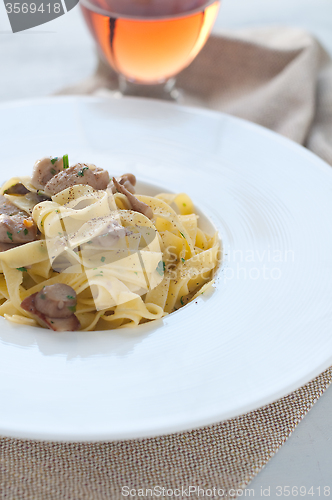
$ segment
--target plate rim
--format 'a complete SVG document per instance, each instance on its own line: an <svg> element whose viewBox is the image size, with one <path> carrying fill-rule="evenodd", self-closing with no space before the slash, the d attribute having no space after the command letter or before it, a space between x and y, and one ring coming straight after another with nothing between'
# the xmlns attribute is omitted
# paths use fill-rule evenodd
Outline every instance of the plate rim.
<svg viewBox="0 0 332 500"><path fill-rule="evenodd" d="M107 97L100 96L73 94L65 95L61 95L47 96L35 98L19 99L0 102L0 112L4 108L28 106L35 104L46 104L55 100L62 101L74 101L93 102L102 101L106 102L115 101L119 102L124 101L143 102L156 104L181 110L195 114L200 114L204 116L218 117L222 116L235 122L241 123L250 129L257 130L261 133L269 135L276 140L286 144L291 148L302 152L302 154L308 155L314 160L318 161L324 169L332 175L332 168L327 162L312 151L301 144L283 135L264 126L243 118L224 112L201 107L197 107L183 104L170 102L152 98L125 96L120 98L111 96Z"/></svg>
<svg viewBox="0 0 332 500"><path fill-rule="evenodd" d="M176 433L189 431L220 423L266 406L285 397L309 383L331 366L332 353L326 360L306 375L299 378L294 382L266 397L244 405L222 414L217 414L198 420L194 418L187 424L181 422L160 428L157 426L150 432L146 430L126 432L122 434L109 432L96 432L92 435L71 434L64 432L55 432L51 433L14 429L4 429L0 427L0 435L22 439L35 439L51 441L91 442L110 441L156 437ZM268 135L275 141L303 154L312 160L312 167L321 169L332 178L332 169L327 162L300 144L265 127L249 121L226 113L213 110L160 101L156 99L125 97L120 100L139 102L145 101L153 105L165 106L196 115L216 117L225 117L250 129L259 132L260 136ZM54 96L38 98L15 100L0 103L0 114L3 109L17 108L51 103L55 101L80 102L90 103L116 100L120 99L92 96L67 95Z"/></svg>

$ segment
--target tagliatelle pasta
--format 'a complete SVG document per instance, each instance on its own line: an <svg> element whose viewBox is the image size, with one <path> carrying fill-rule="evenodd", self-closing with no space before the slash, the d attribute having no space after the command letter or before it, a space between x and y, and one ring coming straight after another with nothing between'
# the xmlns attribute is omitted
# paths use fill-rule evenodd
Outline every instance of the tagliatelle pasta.
<svg viewBox="0 0 332 500"><path fill-rule="evenodd" d="M151 320L159 319L185 305L212 284L213 276L217 267L220 243L217 233L210 236L197 226L199 218L189 197L185 194L160 194L154 197L136 194L135 197L150 217L134 209L132 199L121 192L113 193L109 186L105 189L95 189L89 185L77 184L68 187L49 197L46 190L41 194L45 199L34 204L26 198L26 194L5 194L10 186L22 184L31 192L32 181L28 178L14 178L4 185L0 194L20 210L27 212L26 226L36 225L38 233L34 241L13 245L0 253L0 315L17 324L33 325L42 324L34 310L21 307L29 297L43 297L43 291L56 284L66 285L75 292L76 302L71 314L75 315L81 330L98 330L133 327ZM67 293L68 303L75 297Z"/></svg>

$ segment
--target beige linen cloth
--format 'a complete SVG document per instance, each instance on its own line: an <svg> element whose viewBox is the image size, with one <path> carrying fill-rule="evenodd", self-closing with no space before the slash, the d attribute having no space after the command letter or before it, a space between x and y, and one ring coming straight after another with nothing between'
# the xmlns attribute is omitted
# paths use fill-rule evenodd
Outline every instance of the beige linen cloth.
<svg viewBox="0 0 332 500"><path fill-rule="evenodd" d="M244 488L276 452L332 381L332 367L314 380L291 394L272 404L233 419L197 430L148 439L97 443L54 443L2 438L0 455L1 497L12 500L123 500L122 486L138 491L136 495L129 498L152 498L145 489L157 487L172 490L175 495L188 493L189 486L212 490L212 498L236 498L235 490ZM181 73L177 85L184 90L183 104L193 104L223 111L248 119L272 129L306 146L332 164L332 66L326 53L316 40L300 30L287 28L270 28L226 34L221 37L212 37L192 65ZM100 62L96 74L75 88L67 89L63 93L112 95L117 83L115 74ZM190 498L202 498L197 494L192 488Z"/></svg>

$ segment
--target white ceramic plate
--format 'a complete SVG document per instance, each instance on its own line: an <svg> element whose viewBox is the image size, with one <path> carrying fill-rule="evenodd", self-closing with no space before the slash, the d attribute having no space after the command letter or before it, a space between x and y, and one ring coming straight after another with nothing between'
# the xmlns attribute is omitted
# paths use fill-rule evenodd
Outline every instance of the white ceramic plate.
<svg viewBox="0 0 332 500"><path fill-rule="evenodd" d="M55 333L47 330L13 325L0 318L0 435L57 440L106 440L143 437L179 431L220 421L269 403L301 386L332 364L332 293L331 280L332 258L332 173L330 167L306 150L287 140L255 125L220 114L146 100L102 100L95 98L53 98L37 101L5 104L0 107L1 181L16 174L29 174L37 157L68 153L71 160L91 161L115 174L131 171L138 176L144 191L186 191L219 232L224 244L225 260L221 267L214 292L197 300L160 321L132 329L104 332Z"/></svg>

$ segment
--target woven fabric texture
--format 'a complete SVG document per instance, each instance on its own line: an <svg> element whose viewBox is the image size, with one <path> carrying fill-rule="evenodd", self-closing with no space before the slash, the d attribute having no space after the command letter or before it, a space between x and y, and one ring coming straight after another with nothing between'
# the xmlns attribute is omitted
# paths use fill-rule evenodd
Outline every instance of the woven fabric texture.
<svg viewBox="0 0 332 500"><path fill-rule="evenodd" d="M106 443L63 443L28 441L6 438L0 439L0 450L1 498L11 500L121 500L128 497L132 499L158 497L159 492L174 498L183 497L190 492L190 498L203 498L196 488L211 490L211 498L236 498L236 491L244 488L276 452L332 381L332 367L311 382L276 402L249 413L221 423L192 431L154 438Z"/></svg>

